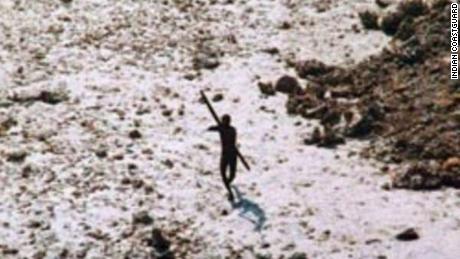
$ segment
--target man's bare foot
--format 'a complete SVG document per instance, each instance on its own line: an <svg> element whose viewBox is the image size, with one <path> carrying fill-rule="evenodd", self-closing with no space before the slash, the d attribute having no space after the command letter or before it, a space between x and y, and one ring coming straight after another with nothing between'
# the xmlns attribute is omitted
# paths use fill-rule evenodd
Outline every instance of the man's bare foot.
<svg viewBox="0 0 460 259"><path fill-rule="evenodd" d="M228 197L228 199L232 204L234 201L234 197L232 193L229 193L227 197Z"/></svg>

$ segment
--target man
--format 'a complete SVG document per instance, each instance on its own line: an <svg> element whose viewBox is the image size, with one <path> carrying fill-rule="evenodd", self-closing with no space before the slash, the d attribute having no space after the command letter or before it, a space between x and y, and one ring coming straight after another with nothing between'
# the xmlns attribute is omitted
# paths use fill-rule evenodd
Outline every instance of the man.
<svg viewBox="0 0 460 259"><path fill-rule="evenodd" d="M237 155L236 141L237 135L236 129L231 125L231 118L228 114L223 115L221 124L217 126L212 126L207 130L214 131L218 131L220 135L222 147L222 151L221 155L220 166L221 175L225 186L228 192L228 197L231 202L233 202L234 198L230 185L234 180L236 175ZM227 178L226 171L227 167L230 167L230 176Z"/></svg>

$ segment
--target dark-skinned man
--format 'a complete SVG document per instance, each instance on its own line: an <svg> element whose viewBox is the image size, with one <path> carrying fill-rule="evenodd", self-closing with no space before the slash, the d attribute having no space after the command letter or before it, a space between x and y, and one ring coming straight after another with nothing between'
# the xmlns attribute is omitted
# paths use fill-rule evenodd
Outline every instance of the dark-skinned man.
<svg viewBox="0 0 460 259"><path fill-rule="evenodd" d="M228 192L228 198L232 203L234 199L233 194L231 190L231 184L235 178L236 174L237 160L237 150L236 146L237 132L235 128L231 124L231 117L226 114L222 116L222 121L220 125L209 127L208 130L213 131L219 132L222 146L222 150L220 162L220 170L223 182ZM227 177L226 171L228 166L230 170L230 175Z"/></svg>

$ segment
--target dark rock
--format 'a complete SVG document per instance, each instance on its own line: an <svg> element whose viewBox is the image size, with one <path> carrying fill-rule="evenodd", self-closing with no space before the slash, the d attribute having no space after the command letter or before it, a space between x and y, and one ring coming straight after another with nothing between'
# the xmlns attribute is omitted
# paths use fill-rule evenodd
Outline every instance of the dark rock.
<svg viewBox="0 0 460 259"><path fill-rule="evenodd" d="M36 229L41 227L42 225L43 224L39 221L33 220L29 222L27 226L30 228L32 228Z"/></svg>
<svg viewBox="0 0 460 259"><path fill-rule="evenodd" d="M195 74L189 73L185 75L184 76L185 79L190 81L194 80L197 76Z"/></svg>
<svg viewBox="0 0 460 259"><path fill-rule="evenodd" d="M301 252L297 252L295 253L288 258L289 259L307 259L307 257L306 253Z"/></svg>
<svg viewBox="0 0 460 259"><path fill-rule="evenodd" d="M319 147L331 148L335 148L338 145L343 144L345 143L345 139L330 128L331 127L325 126L323 133L317 126L314 130L310 139L306 139L304 140L304 144L309 145L316 145Z"/></svg>
<svg viewBox="0 0 460 259"><path fill-rule="evenodd" d="M380 27L384 33L388 34L389 35L394 35L398 30L400 25L404 18L404 14L401 10L397 9L399 10L394 10L386 12L381 19Z"/></svg>
<svg viewBox="0 0 460 259"><path fill-rule="evenodd" d="M255 259L271 259L273 258L271 254L261 254L259 253L255 255Z"/></svg>
<svg viewBox="0 0 460 259"><path fill-rule="evenodd" d="M432 9L438 9L443 10L446 6L450 6L451 2L451 0L435 0L437 1L433 1L432 5Z"/></svg>
<svg viewBox="0 0 460 259"><path fill-rule="evenodd" d="M166 167L168 167L170 169L174 168L174 163L169 159L167 159L162 162Z"/></svg>
<svg viewBox="0 0 460 259"><path fill-rule="evenodd" d="M334 108L330 109L326 109L328 110L322 116L320 121L322 125L326 125L329 127L331 127L339 123L340 123L341 117L342 117L342 113L339 109L335 109Z"/></svg>
<svg viewBox="0 0 460 259"><path fill-rule="evenodd" d="M394 36L396 38L400 40L405 41L411 38L415 33L414 19L410 17L408 18L403 20L399 26L397 31Z"/></svg>
<svg viewBox="0 0 460 259"><path fill-rule="evenodd" d="M11 128L17 125L17 121L14 119L10 117L6 117L8 118L1 119L0 122L0 135L2 135L2 133L6 133Z"/></svg>
<svg viewBox="0 0 460 259"><path fill-rule="evenodd" d="M151 239L147 240L148 245L154 248L153 254L154 258L161 259L173 259L175 258L173 254L170 250L171 242L164 237L162 232L160 229L156 228L152 231Z"/></svg>
<svg viewBox="0 0 460 259"><path fill-rule="evenodd" d="M425 14L428 12L428 7L423 0L407 0L401 2L398 7L399 10L406 15L415 17L418 16Z"/></svg>
<svg viewBox="0 0 460 259"><path fill-rule="evenodd" d="M404 188L414 190L431 190L438 189L442 187L443 181L442 177L438 174L436 174L435 168L431 165L425 162L420 162L410 166L406 171L402 173L394 176L392 185L396 188Z"/></svg>
<svg viewBox="0 0 460 259"><path fill-rule="evenodd" d="M217 54L213 53L203 53L198 55L192 60L194 68L197 70L202 69L207 69L211 70L217 68L220 64L220 62L217 56Z"/></svg>
<svg viewBox="0 0 460 259"><path fill-rule="evenodd" d="M280 25L280 29L286 30L291 29L292 25L290 22L286 21L285 21Z"/></svg>
<svg viewBox="0 0 460 259"><path fill-rule="evenodd" d="M130 131L129 136L132 139L138 139L142 138L142 135L137 129L135 130Z"/></svg>
<svg viewBox="0 0 460 259"><path fill-rule="evenodd" d="M135 170L139 167L137 165L133 163L129 163L128 166L128 170L133 171L131 170Z"/></svg>
<svg viewBox="0 0 460 259"><path fill-rule="evenodd" d="M395 3L395 0L376 0L376 4L381 8L385 8L389 6L390 5Z"/></svg>
<svg viewBox="0 0 460 259"><path fill-rule="evenodd" d="M302 78L306 78L309 76L318 76L322 75L331 71L331 67L328 66L322 62L321 62L317 60L306 60L308 61L301 62L297 64L296 69L298 76Z"/></svg>
<svg viewBox="0 0 460 259"><path fill-rule="evenodd" d="M170 117L172 115L173 111L168 109L166 109L162 111L162 115L166 117Z"/></svg>
<svg viewBox="0 0 460 259"><path fill-rule="evenodd" d="M297 114L299 112L298 108L301 107L302 103L301 101L295 98L288 98L288 100L286 104L286 107L288 114Z"/></svg>
<svg viewBox="0 0 460 259"><path fill-rule="evenodd" d="M368 114L364 114L356 123L352 125L347 129L347 133L346 135L350 137L356 137L356 138L360 137L364 137L368 135L372 132L374 124L374 118Z"/></svg>
<svg viewBox="0 0 460 259"><path fill-rule="evenodd" d="M377 13L374 12L369 10L365 10L367 11L361 12L360 11L359 16L364 27L364 28L372 30L376 30L379 29L378 21L378 17Z"/></svg>
<svg viewBox="0 0 460 259"><path fill-rule="evenodd" d="M270 47L272 48L267 48L262 50L262 51L271 55L276 55L280 53L279 49L276 47Z"/></svg>
<svg viewBox="0 0 460 259"><path fill-rule="evenodd" d="M25 102L33 102L40 101L49 104L54 105L68 100L69 98L66 92L62 90L58 89L52 90L43 90L39 91L35 89L29 89L31 92L24 91L23 93L19 92L14 93L7 98L14 102L24 103Z"/></svg>
<svg viewBox="0 0 460 259"><path fill-rule="evenodd" d="M278 79L278 80L275 85L275 90L282 93L289 94L293 94L300 90L301 90L301 88L296 78L286 75Z"/></svg>
<svg viewBox="0 0 460 259"><path fill-rule="evenodd" d="M95 151L96 156L99 158L106 158L108 154L106 149L99 149Z"/></svg>
<svg viewBox="0 0 460 259"><path fill-rule="evenodd" d="M28 154L26 151L20 150L16 150L18 151L14 151L7 153L7 161L17 163L23 163L26 158Z"/></svg>
<svg viewBox="0 0 460 259"><path fill-rule="evenodd" d="M369 239L371 240L366 240L365 243L366 245L370 245L375 243L379 243L383 242L379 239Z"/></svg>
<svg viewBox="0 0 460 259"><path fill-rule="evenodd" d="M153 219L149 214L147 211L142 211L133 215L133 224L136 224L149 225L153 224Z"/></svg>
<svg viewBox="0 0 460 259"><path fill-rule="evenodd" d="M40 93L39 100L41 100L43 102L50 104L57 104L61 102L66 101L68 98L68 96L60 92L53 92L47 91L43 91Z"/></svg>
<svg viewBox="0 0 460 259"><path fill-rule="evenodd" d="M216 94L212 97L212 101L214 102L218 102L223 100L224 98L223 94L222 94L218 93L220 94Z"/></svg>
<svg viewBox="0 0 460 259"><path fill-rule="evenodd" d="M14 248L3 248L2 251L3 254L6 255L17 255L19 252L19 250Z"/></svg>
<svg viewBox="0 0 460 259"><path fill-rule="evenodd" d="M263 94L268 96L272 96L276 94L276 92L271 82L266 83L262 82L260 82L259 81L258 86L260 90Z"/></svg>
<svg viewBox="0 0 460 259"><path fill-rule="evenodd" d="M321 141L317 146L321 147L330 148L334 148L338 145L345 144L345 139L337 133L332 130L328 130L326 129L322 140Z"/></svg>
<svg viewBox="0 0 460 259"><path fill-rule="evenodd" d="M304 144L308 145L317 144L321 142L322 137L321 130L317 127L315 127L313 132L311 138L307 139L304 140Z"/></svg>
<svg viewBox="0 0 460 259"><path fill-rule="evenodd" d="M132 182L132 187L135 189L139 189L143 187L144 185L144 181L141 179L134 179Z"/></svg>
<svg viewBox="0 0 460 259"><path fill-rule="evenodd" d="M419 234L414 230L416 229L410 228L398 234L397 234L395 238L400 241L413 241L419 239Z"/></svg>

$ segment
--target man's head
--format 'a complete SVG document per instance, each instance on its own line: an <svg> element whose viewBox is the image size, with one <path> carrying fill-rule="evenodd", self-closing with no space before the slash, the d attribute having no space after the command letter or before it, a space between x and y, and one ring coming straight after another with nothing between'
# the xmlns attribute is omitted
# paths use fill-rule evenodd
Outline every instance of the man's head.
<svg viewBox="0 0 460 259"><path fill-rule="evenodd" d="M231 118L230 115L226 114L222 116L222 124L225 126L229 126L231 122Z"/></svg>

